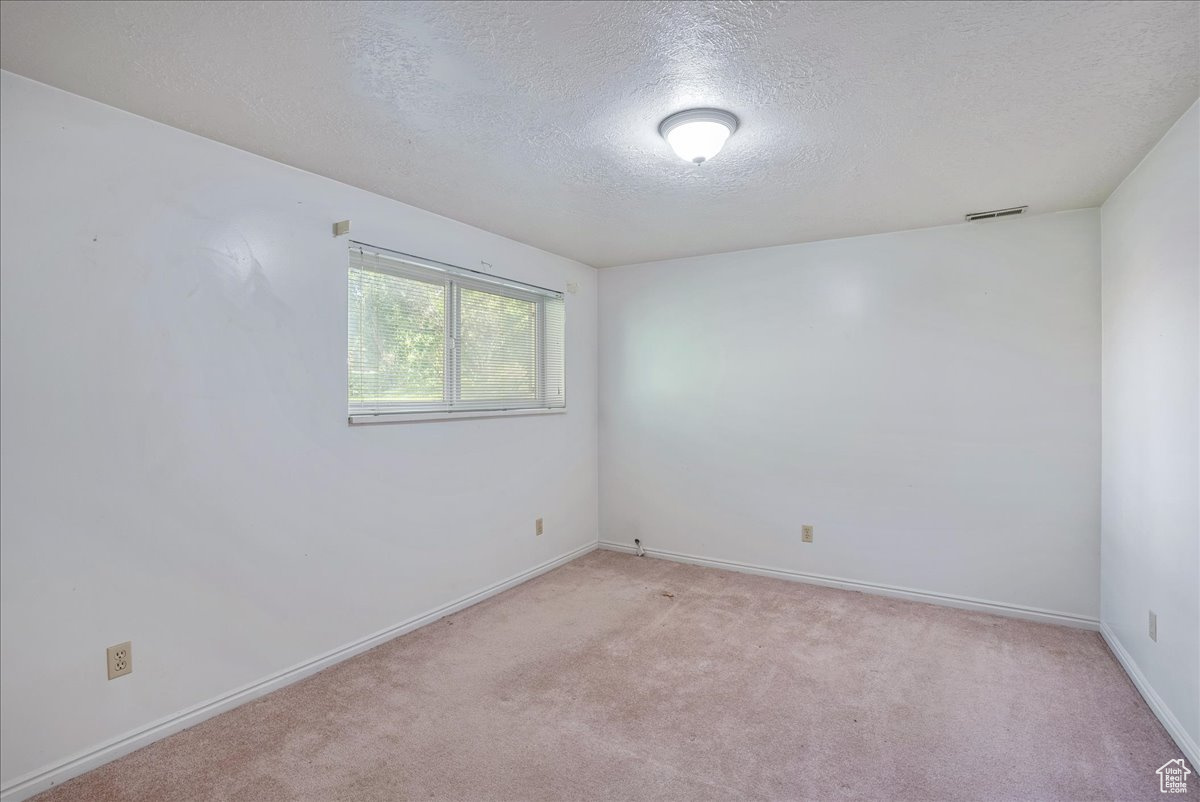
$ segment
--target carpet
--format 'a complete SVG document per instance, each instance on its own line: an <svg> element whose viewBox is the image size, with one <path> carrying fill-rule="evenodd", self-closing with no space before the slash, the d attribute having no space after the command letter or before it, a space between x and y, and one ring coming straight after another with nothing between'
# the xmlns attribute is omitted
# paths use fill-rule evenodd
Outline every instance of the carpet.
<svg viewBox="0 0 1200 802"><path fill-rule="evenodd" d="M1160 800L1156 768L1180 754L1096 633L598 550L511 590L90 772L36 797L41 802L124 800L736 800Z"/></svg>

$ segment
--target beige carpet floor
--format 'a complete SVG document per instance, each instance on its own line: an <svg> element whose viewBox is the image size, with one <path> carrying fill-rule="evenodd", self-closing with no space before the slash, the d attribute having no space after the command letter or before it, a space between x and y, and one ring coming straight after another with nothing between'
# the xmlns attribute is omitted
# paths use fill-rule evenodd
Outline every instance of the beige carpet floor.
<svg viewBox="0 0 1200 802"><path fill-rule="evenodd" d="M74 800L734 800L1115 800L1160 799L1155 768L1180 754L1095 633L608 552L594 552L526 584L93 771L39 796L42 802Z"/></svg>

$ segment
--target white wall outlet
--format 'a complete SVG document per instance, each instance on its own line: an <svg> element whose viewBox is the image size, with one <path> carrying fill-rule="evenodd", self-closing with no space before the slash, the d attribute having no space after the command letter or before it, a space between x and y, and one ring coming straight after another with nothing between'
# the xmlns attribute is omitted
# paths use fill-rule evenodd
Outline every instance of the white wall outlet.
<svg viewBox="0 0 1200 802"><path fill-rule="evenodd" d="M537 518L535 522L535 534L538 536L542 536L544 529L543 522L543 518Z"/></svg>
<svg viewBox="0 0 1200 802"><path fill-rule="evenodd" d="M1148 633L1151 640L1157 642L1157 615L1153 610L1149 610Z"/></svg>
<svg viewBox="0 0 1200 802"><path fill-rule="evenodd" d="M814 527L811 525L802 525L802 542L807 543L812 543L814 538Z"/></svg>
<svg viewBox="0 0 1200 802"><path fill-rule="evenodd" d="M107 648L107 667L109 680L132 673L132 654L131 641L116 645Z"/></svg>

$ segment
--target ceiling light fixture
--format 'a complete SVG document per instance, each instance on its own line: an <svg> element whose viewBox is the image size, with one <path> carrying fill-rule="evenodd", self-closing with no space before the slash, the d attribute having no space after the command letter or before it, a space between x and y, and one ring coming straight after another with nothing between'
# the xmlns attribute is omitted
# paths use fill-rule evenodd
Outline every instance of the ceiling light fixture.
<svg viewBox="0 0 1200 802"><path fill-rule="evenodd" d="M684 161L700 164L718 154L727 140L738 129L738 118L730 112L712 108L701 108L682 111L671 115L662 121L658 132Z"/></svg>

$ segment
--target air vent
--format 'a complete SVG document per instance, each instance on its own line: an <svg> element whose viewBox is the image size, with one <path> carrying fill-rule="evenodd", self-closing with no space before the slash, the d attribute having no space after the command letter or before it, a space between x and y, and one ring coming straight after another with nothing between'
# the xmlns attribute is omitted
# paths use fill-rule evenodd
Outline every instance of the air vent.
<svg viewBox="0 0 1200 802"><path fill-rule="evenodd" d="M976 221L1018 215L1023 213L1028 209L1028 205L981 212L965 214L966 221Z"/></svg>

